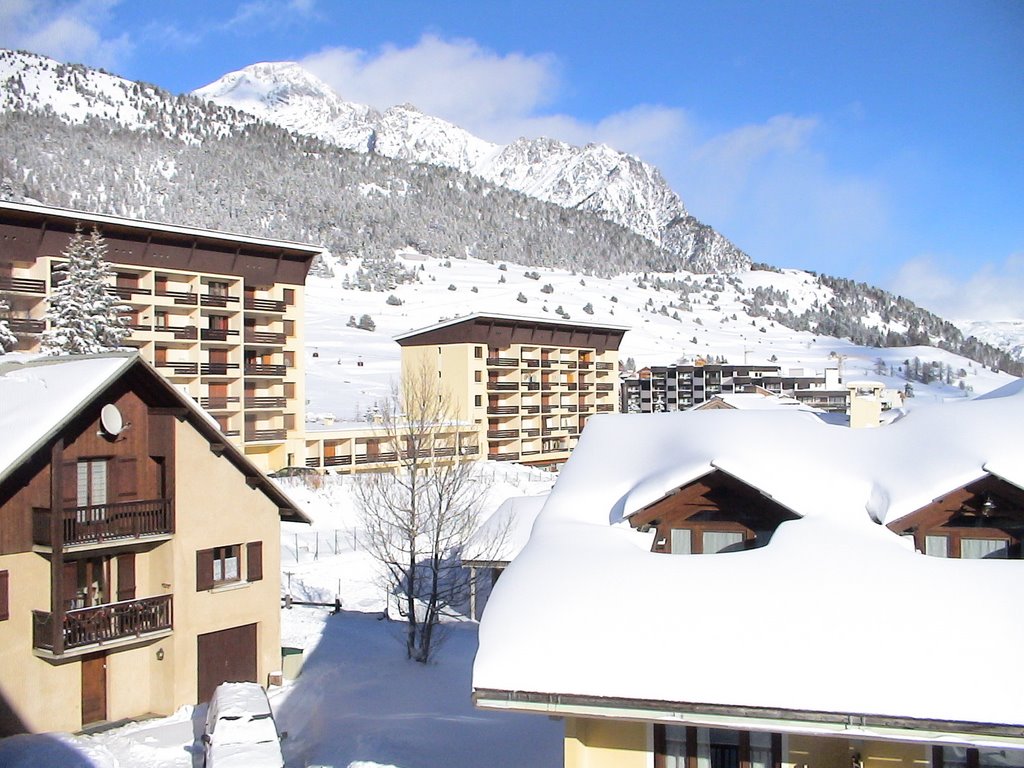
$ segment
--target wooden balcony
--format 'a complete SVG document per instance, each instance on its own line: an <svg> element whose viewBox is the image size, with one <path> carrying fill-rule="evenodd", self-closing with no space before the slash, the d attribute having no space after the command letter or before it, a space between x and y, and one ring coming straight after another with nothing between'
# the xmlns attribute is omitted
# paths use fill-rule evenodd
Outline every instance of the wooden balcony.
<svg viewBox="0 0 1024 768"><path fill-rule="evenodd" d="M274 377L282 377L286 375L287 369L285 365L246 363L244 371L247 376Z"/></svg>
<svg viewBox="0 0 1024 768"><path fill-rule="evenodd" d="M203 376L225 376L234 375L233 372L241 367L238 363L201 363L200 370Z"/></svg>
<svg viewBox="0 0 1024 768"><path fill-rule="evenodd" d="M246 297L244 301L244 309L252 311L281 313L285 312L286 306L284 301L250 297Z"/></svg>
<svg viewBox="0 0 1024 768"><path fill-rule="evenodd" d="M221 342L227 342L230 337L239 336L239 331L236 329L222 329L206 328L201 330L200 335L201 340Z"/></svg>
<svg viewBox="0 0 1024 768"><path fill-rule="evenodd" d="M137 295L151 296L151 290L137 286L112 286L107 289L110 293L125 301L134 301L133 297Z"/></svg>
<svg viewBox="0 0 1024 768"><path fill-rule="evenodd" d="M46 288L45 280L40 280L15 277L0 277L0 292L28 293L45 294Z"/></svg>
<svg viewBox="0 0 1024 768"><path fill-rule="evenodd" d="M506 381L488 381L487 386L487 391L517 391L519 388L519 383L514 381L504 382Z"/></svg>
<svg viewBox="0 0 1024 768"><path fill-rule="evenodd" d="M356 455L354 463L358 465L374 463L391 462L397 461L398 456L396 452L382 452L374 454L368 454Z"/></svg>
<svg viewBox="0 0 1024 768"><path fill-rule="evenodd" d="M8 325L11 331L16 334L40 334L44 332L45 328L45 321L28 318L9 318Z"/></svg>
<svg viewBox="0 0 1024 768"><path fill-rule="evenodd" d="M33 648L57 655L92 646L142 638L152 635L169 633L172 628L173 616L173 605L172 594L124 601L67 611L61 618L60 636L54 625L54 613L33 610Z"/></svg>
<svg viewBox="0 0 1024 768"><path fill-rule="evenodd" d="M578 365L578 369L587 369L591 368L593 364L591 361L581 360Z"/></svg>
<svg viewBox="0 0 1024 768"><path fill-rule="evenodd" d="M158 289L154 291L154 295L160 297L172 298L175 305L182 305L189 306L198 305L198 294L190 291L178 291L163 289Z"/></svg>
<svg viewBox="0 0 1024 768"><path fill-rule="evenodd" d="M199 399L200 406L208 410L219 410L234 409L240 402L239 396L229 396L227 397L203 397Z"/></svg>
<svg viewBox="0 0 1024 768"><path fill-rule="evenodd" d="M239 303L239 297L217 294L208 294L200 294L200 300L201 306L207 307L226 308L229 303Z"/></svg>
<svg viewBox="0 0 1024 768"><path fill-rule="evenodd" d="M614 383L596 383L596 391L614 391Z"/></svg>
<svg viewBox="0 0 1024 768"><path fill-rule="evenodd" d="M487 430L487 437L491 439L506 439L518 437L518 430L512 429L508 429L504 430Z"/></svg>
<svg viewBox="0 0 1024 768"><path fill-rule="evenodd" d="M536 359L523 359L522 362L526 367L535 368L540 366L540 360Z"/></svg>
<svg viewBox="0 0 1024 768"><path fill-rule="evenodd" d="M65 509L62 514L63 543L65 547L78 545L130 543L139 538L174 534L173 502L169 499L153 499ZM52 547L51 533L52 513L49 508L33 508L33 541L37 546Z"/></svg>
<svg viewBox="0 0 1024 768"><path fill-rule="evenodd" d="M596 406L598 412L613 412L616 407L612 404L600 404Z"/></svg>
<svg viewBox="0 0 1024 768"><path fill-rule="evenodd" d="M152 329L156 333L172 333L175 340L196 340L198 337L198 329L194 326L165 326L157 325Z"/></svg>
<svg viewBox="0 0 1024 768"><path fill-rule="evenodd" d="M488 452L488 459L496 461L517 461L519 458L519 452Z"/></svg>
<svg viewBox="0 0 1024 768"><path fill-rule="evenodd" d="M539 391L541 388L541 384L538 382L523 382L522 385L523 390L530 391Z"/></svg>
<svg viewBox="0 0 1024 768"><path fill-rule="evenodd" d="M519 410L517 406L489 406L486 412L490 415L516 415Z"/></svg>
<svg viewBox="0 0 1024 768"><path fill-rule="evenodd" d="M327 467L348 466L352 464L352 457L349 455L338 455L336 456L325 456L323 459L323 466Z"/></svg>
<svg viewBox="0 0 1024 768"><path fill-rule="evenodd" d="M245 407L248 409L280 409L285 407L287 402L285 397L275 396L247 396L245 399Z"/></svg>
<svg viewBox="0 0 1024 768"><path fill-rule="evenodd" d="M285 344L287 339L286 334L273 332L255 330L247 328L244 337L245 342L249 344L257 344L281 346Z"/></svg>
<svg viewBox="0 0 1024 768"><path fill-rule="evenodd" d="M596 362L595 366L597 370L614 370L614 364L610 362Z"/></svg>
<svg viewBox="0 0 1024 768"><path fill-rule="evenodd" d="M496 367L519 367L519 358L489 357L486 361L487 366Z"/></svg>
<svg viewBox="0 0 1024 768"><path fill-rule="evenodd" d="M285 429L247 429L245 431L245 441L250 442L281 441L286 439L287 434Z"/></svg>

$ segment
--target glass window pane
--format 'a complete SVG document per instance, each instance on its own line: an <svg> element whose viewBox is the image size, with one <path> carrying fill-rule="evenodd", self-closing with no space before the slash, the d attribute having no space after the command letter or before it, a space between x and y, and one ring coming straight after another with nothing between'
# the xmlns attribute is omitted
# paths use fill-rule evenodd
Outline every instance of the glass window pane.
<svg viewBox="0 0 1024 768"><path fill-rule="evenodd" d="M979 748L979 766L982 768L1019 768L1024 765L1024 750L998 749Z"/></svg>
<svg viewBox="0 0 1024 768"><path fill-rule="evenodd" d="M929 535L925 537L925 554L930 556L939 557L948 557L948 537L944 535Z"/></svg>
<svg viewBox="0 0 1024 768"><path fill-rule="evenodd" d="M742 548L743 540L743 534L739 532L726 532L706 531L703 535L703 552L706 554L719 553L727 550L732 551Z"/></svg>
<svg viewBox="0 0 1024 768"><path fill-rule="evenodd" d="M692 534L690 530L682 529L671 529L671 554L691 554L692 550L691 545L691 538Z"/></svg>
<svg viewBox="0 0 1024 768"><path fill-rule="evenodd" d="M666 735L666 768L686 768L686 730L685 726L669 725L665 727Z"/></svg>
<svg viewBox="0 0 1024 768"><path fill-rule="evenodd" d="M105 505L107 501L107 463L105 460L93 460L91 464L92 477L91 502L94 505Z"/></svg>
<svg viewBox="0 0 1024 768"><path fill-rule="evenodd" d="M966 559L997 558L1006 558L1008 554L1009 541L999 539L983 539L961 538L961 558Z"/></svg>

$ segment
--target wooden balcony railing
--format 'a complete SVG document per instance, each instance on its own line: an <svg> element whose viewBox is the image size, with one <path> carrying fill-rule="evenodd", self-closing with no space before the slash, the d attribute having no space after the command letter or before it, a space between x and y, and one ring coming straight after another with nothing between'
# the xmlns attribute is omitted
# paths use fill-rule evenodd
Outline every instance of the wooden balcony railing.
<svg viewBox="0 0 1024 768"><path fill-rule="evenodd" d="M208 294L200 294L200 302L202 306L221 308L226 308L229 303L239 303L239 297L224 295L206 293Z"/></svg>
<svg viewBox="0 0 1024 768"><path fill-rule="evenodd" d="M364 454L355 456L355 464L359 465L362 464L386 462L392 462L397 460L398 456L396 452L381 452L376 454Z"/></svg>
<svg viewBox="0 0 1024 768"><path fill-rule="evenodd" d="M158 289L153 292L156 296L172 298L175 305L198 305L198 294L188 291L178 291L163 289Z"/></svg>
<svg viewBox="0 0 1024 768"><path fill-rule="evenodd" d="M338 455L336 456L325 456L323 459L323 465L326 467L347 466L352 464L352 457L349 455Z"/></svg>
<svg viewBox="0 0 1024 768"><path fill-rule="evenodd" d="M124 601L68 611L63 615L62 638L64 651L100 643L132 638L173 629L173 605L172 594ZM55 651L54 617L52 613L33 610L33 647L43 650Z"/></svg>
<svg viewBox="0 0 1024 768"><path fill-rule="evenodd" d="M0 277L0 291L6 292L29 293L35 293L44 294L46 287L45 281L33 279L14 277Z"/></svg>
<svg viewBox="0 0 1024 768"><path fill-rule="evenodd" d="M201 330L200 335L200 339L208 341L217 341L224 342L233 336L239 336L239 331L236 329L222 329L206 328Z"/></svg>
<svg viewBox="0 0 1024 768"><path fill-rule="evenodd" d="M614 411L615 406L612 404L601 404L597 405L597 412L610 412Z"/></svg>
<svg viewBox="0 0 1024 768"><path fill-rule="evenodd" d="M614 364L610 362L597 362L595 366L597 370L614 370Z"/></svg>
<svg viewBox="0 0 1024 768"><path fill-rule="evenodd" d="M41 334L45 329L45 321L26 318L9 318L8 325L11 331L16 334Z"/></svg>
<svg viewBox="0 0 1024 768"><path fill-rule="evenodd" d="M525 359L521 362L527 367L535 368L540 366L540 360L536 359Z"/></svg>
<svg viewBox="0 0 1024 768"><path fill-rule="evenodd" d="M278 441L285 440L287 434L285 429L245 429L245 440L250 442L267 441Z"/></svg>
<svg viewBox="0 0 1024 768"><path fill-rule="evenodd" d="M517 391L519 387L519 382L507 382L489 381L487 384L487 391Z"/></svg>
<svg viewBox="0 0 1024 768"><path fill-rule="evenodd" d="M110 293L125 301L132 301L134 295L143 295L147 296L151 295L151 290L137 286L112 286L107 289Z"/></svg>
<svg viewBox="0 0 1024 768"><path fill-rule="evenodd" d="M488 459L498 461L515 461L519 459L519 452L488 452Z"/></svg>
<svg viewBox="0 0 1024 768"><path fill-rule="evenodd" d="M246 375L255 376L260 376L281 377L286 375L288 368L284 365L246 363L244 371Z"/></svg>
<svg viewBox="0 0 1024 768"><path fill-rule="evenodd" d="M486 361L487 366L502 367L518 367L519 363L519 359L515 358L495 357L488 357Z"/></svg>
<svg viewBox="0 0 1024 768"><path fill-rule="evenodd" d="M194 340L198 338L198 329L194 326L165 326L157 325L152 329L157 333L172 333L175 340Z"/></svg>
<svg viewBox="0 0 1024 768"><path fill-rule="evenodd" d="M135 539L144 536L170 534L174 532L173 502L169 498L113 503L104 505L70 508L63 510L63 542L64 546ZM52 510L44 508L33 508L33 539L35 544L52 547L51 534Z"/></svg>
<svg viewBox="0 0 1024 768"><path fill-rule="evenodd" d="M614 391L614 383L596 383L596 391Z"/></svg>
<svg viewBox="0 0 1024 768"><path fill-rule="evenodd" d="M208 410L221 410L228 409L240 403L240 398L237 396L230 396L226 397L203 397L199 399L200 405Z"/></svg>
<svg viewBox="0 0 1024 768"><path fill-rule="evenodd" d="M230 372L239 369L240 365L237 363L231 363L212 362L208 363L202 363L200 367L200 371L202 375L221 376L234 375Z"/></svg>
<svg viewBox="0 0 1024 768"><path fill-rule="evenodd" d="M284 408L286 404L286 398L278 396L246 396L245 403L246 408Z"/></svg>
<svg viewBox="0 0 1024 768"><path fill-rule="evenodd" d="M287 339L286 334L282 333L246 329L244 339L246 343L255 344L284 345Z"/></svg>
<svg viewBox="0 0 1024 768"><path fill-rule="evenodd" d="M492 415L513 415L517 414L519 410L517 406L488 406L486 413Z"/></svg>
<svg viewBox="0 0 1024 768"><path fill-rule="evenodd" d="M518 430L512 429L506 430L487 430L487 437L493 439L501 439L514 438L518 436Z"/></svg>
<svg viewBox="0 0 1024 768"><path fill-rule="evenodd" d="M284 301L250 297L246 297L244 301L244 307L246 310L261 311L266 311L279 313L283 313L287 309Z"/></svg>
<svg viewBox="0 0 1024 768"><path fill-rule="evenodd" d="M171 375L180 376L193 376L198 374L199 367L197 363L192 362L158 361L155 363L155 367L169 369L171 370Z"/></svg>

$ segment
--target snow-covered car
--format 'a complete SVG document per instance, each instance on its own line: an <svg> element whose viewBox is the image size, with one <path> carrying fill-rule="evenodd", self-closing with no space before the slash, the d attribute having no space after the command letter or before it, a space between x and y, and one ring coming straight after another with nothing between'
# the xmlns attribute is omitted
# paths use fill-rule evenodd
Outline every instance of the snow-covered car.
<svg viewBox="0 0 1024 768"><path fill-rule="evenodd" d="M206 768L282 768L284 762L280 745L280 739L266 693L260 684L247 682L226 682L218 686L209 704L203 738Z"/></svg>

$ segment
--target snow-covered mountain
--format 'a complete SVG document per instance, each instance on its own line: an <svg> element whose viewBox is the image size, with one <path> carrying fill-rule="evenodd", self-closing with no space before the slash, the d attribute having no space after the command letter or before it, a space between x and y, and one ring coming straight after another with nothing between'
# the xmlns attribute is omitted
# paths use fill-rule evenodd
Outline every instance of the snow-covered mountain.
<svg viewBox="0 0 1024 768"><path fill-rule="evenodd" d="M256 63L194 91L194 95L250 113L281 126L355 151L372 152L405 161L447 166L557 205L587 211L626 227L680 256L683 263L721 270L749 267L750 258L718 233L690 216L678 195L669 186L657 169L633 156L599 143L578 147L549 138L519 139L506 146L489 143L446 121L425 114L410 105L393 106L382 113L370 107L346 102L328 86L296 63Z"/></svg>
<svg viewBox="0 0 1024 768"><path fill-rule="evenodd" d="M985 343L1006 350L1011 357L1020 361L1024 361L1024 319L1014 320L991 321L983 320L966 320L954 321L965 337L972 336Z"/></svg>

